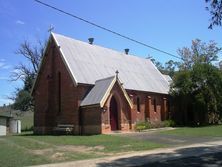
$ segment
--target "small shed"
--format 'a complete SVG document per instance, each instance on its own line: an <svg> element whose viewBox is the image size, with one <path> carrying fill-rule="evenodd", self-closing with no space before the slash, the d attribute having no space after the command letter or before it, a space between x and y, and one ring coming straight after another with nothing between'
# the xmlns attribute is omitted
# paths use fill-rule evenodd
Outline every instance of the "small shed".
<svg viewBox="0 0 222 167"><path fill-rule="evenodd" d="M9 125L10 119L13 117L7 114L0 113L0 136L4 136L8 133L9 127Z"/></svg>

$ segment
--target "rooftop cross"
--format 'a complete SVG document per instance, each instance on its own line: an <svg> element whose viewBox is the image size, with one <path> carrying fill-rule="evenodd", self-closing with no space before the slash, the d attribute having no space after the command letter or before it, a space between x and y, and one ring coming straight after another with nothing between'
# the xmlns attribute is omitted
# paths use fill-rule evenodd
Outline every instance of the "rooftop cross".
<svg viewBox="0 0 222 167"><path fill-rule="evenodd" d="M51 23L49 28L48 31L49 32L50 32L51 34L52 30L54 30L54 28Z"/></svg>
<svg viewBox="0 0 222 167"><path fill-rule="evenodd" d="M117 79L118 77L119 71L117 69L116 72L115 71L116 74Z"/></svg>

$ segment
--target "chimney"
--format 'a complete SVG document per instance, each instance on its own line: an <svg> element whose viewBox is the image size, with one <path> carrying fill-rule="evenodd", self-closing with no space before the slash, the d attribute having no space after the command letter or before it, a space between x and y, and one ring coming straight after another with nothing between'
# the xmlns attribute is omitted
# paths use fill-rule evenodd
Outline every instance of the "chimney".
<svg viewBox="0 0 222 167"><path fill-rule="evenodd" d="M88 38L89 45L90 43L92 45L94 41L94 38Z"/></svg>
<svg viewBox="0 0 222 167"><path fill-rule="evenodd" d="M125 54L127 54L128 56L129 50L127 47L126 49L123 50L125 50Z"/></svg>

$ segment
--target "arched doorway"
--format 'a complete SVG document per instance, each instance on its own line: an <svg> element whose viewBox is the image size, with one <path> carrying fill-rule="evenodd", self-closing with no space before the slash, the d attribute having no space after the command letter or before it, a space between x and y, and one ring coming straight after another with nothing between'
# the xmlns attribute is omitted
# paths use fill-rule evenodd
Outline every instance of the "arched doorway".
<svg viewBox="0 0 222 167"><path fill-rule="evenodd" d="M114 96L112 96L110 103L110 123L111 129L112 131L117 130L118 130L118 105L116 100Z"/></svg>

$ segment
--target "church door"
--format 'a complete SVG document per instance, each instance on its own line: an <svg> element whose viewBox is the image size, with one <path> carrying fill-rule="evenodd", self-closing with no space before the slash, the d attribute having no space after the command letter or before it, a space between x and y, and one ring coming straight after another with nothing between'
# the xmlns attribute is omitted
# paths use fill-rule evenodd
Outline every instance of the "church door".
<svg viewBox="0 0 222 167"><path fill-rule="evenodd" d="M114 96L111 98L110 105L110 121L111 129L112 131L117 130L118 130L118 108L116 100Z"/></svg>

